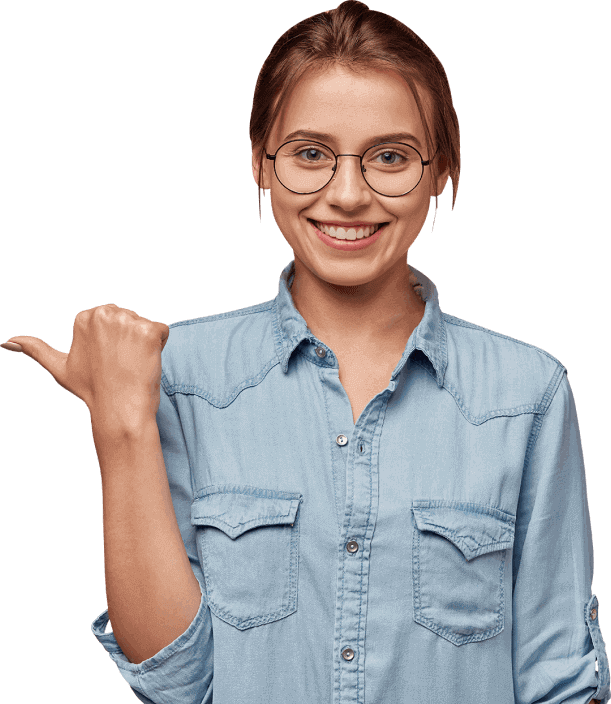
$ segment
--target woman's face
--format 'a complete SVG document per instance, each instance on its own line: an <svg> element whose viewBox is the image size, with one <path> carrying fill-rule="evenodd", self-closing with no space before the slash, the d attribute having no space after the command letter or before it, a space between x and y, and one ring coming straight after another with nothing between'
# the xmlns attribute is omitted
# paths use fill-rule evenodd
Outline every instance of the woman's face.
<svg viewBox="0 0 611 704"><path fill-rule="evenodd" d="M262 187L271 189L271 203L276 222L295 255L313 274L330 283L343 286L352 286L372 281L396 266L405 266L407 251L416 238L426 219L433 190L430 166L425 166L422 178L416 188L405 196L391 197L380 195L371 189L362 176L358 158L339 156L335 178L317 193L306 195L290 192L275 177L272 160L264 159L264 174ZM416 147L425 161L433 155L426 151L424 128L413 96L407 84L396 72L372 70L358 75L336 65L325 73L309 73L296 86L278 119L266 149L271 155L288 139L311 139L326 144L337 154L362 154L370 147L382 141L404 142ZM317 232L314 222L325 225L387 224L370 244L365 238L357 242L368 245L348 251L328 245ZM445 187L448 171L438 176L438 196ZM253 153L253 172L257 182L258 166ZM390 140L384 136L405 133L403 137Z"/></svg>

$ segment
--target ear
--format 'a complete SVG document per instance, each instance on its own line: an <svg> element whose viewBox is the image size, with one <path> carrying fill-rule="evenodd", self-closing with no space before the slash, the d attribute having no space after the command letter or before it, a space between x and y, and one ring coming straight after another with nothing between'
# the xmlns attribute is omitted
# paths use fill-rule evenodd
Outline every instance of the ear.
<svg viewBox="0 0 611 704"><path fill-rule="evenodd" d="M444 154L440 154L431 166L437 170L437 189L434 188L433 182L431 179L431 195L432 197L441 195L447 183L449 176L449 166L448 161Z"/></svg>
<svg viewBox="0 0 611 704"><path fill-rule="evenodd" d="M261 181L259 183L259 156L253 149L252 156L252 171L255 182L264 190L270 188L269 181L269 169L270 161L266 159L264 152L263 167Z"/></svg>

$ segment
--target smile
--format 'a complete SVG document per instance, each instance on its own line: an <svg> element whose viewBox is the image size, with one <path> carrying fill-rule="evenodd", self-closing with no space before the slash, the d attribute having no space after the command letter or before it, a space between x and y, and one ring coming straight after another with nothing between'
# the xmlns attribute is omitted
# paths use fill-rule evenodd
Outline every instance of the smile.
<svg viewBox="0 0 611 704"><path fill-rule="evenodd" d="M374 234L384 223L367 226L352 227L346 228L335 225L327 225L327 224L312 220L312 223L322 232L336 239L345 240L354 240L367 238Z"/></svg>
<svg viewBox="0 0 611 704"><path fill-rule="evenodd" d="M336 225L326 226L308 218L308 221L317 238L326 246L345 252L356 252L366 248L375 247L375 243L383 236L390 226L390 223L385 222L380 225L371 225L368 227L350 227L345 229Z"/></svg>

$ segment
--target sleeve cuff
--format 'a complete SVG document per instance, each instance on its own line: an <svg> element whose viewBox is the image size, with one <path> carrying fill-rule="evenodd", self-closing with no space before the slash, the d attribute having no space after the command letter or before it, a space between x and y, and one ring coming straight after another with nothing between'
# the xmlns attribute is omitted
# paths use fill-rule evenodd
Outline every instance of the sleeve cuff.
<svg viewBox="0 0 611 704"><path fill-rule="evenodd" d="M122 672L124 677L129 673L140 675L167 662L173 655L187 646L193 640L203 636L202 629L209 624L208 606L206 602L201 584L199 584L201 595L198 611L187 630L153 656L139 663L132 663L121 649L113 632L104 633L109 621L107 608L91 623L91 631L115 664Z"/></svg>
<svg viewBox="0 0 611 704"><path fill-rule="evenodd" d="M598 613L598 601L596 595L593 593L585 607L585 620L588 626L595 653L596 659L598 663L598 669L597 678L598 686L594 694L592 695L592 699L598 700L603 704L607 704L611 698L610 685L610 676L609 665L604 642L599 624Z"/></svg>

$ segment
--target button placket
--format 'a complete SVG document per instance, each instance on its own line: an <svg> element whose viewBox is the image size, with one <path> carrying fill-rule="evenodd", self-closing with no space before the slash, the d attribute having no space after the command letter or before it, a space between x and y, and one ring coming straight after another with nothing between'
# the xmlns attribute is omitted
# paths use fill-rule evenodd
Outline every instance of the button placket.
<svg viewBox="0 0 611 704"><path fill-rule="evenodd" d="M351 663L355 658L356 654L352 648L346 647L341 651L341 655L344 660ZM359 543L355 540L349 540L346 544L346 551L352 555L356 554L359 550ZM335 439L335 441L341 448L348 444L348 438L344 433L340 433ZM320 345L314 348L317 355L320 359L323 359L327 356L327 351ZM361 454L364 450L362 444L360 448Z"/></svg>

